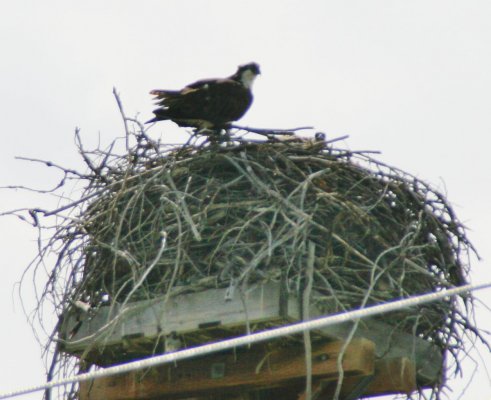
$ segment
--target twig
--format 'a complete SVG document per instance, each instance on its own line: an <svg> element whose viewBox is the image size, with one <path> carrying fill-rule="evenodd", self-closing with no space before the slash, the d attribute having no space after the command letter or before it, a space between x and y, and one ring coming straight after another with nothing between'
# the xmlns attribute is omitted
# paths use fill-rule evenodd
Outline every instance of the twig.
<svg viewBox="0 0 491 400"><path fill-rule="evenodd" d="M94 176L104 181L106 180L106 177L101 174L101 171L107 161L107 159L108 155L102 162L100 167L95 167L94 165L88 156L86 151L84 151L82 143L80 136L80 131L77 127L75 130L75 136L76 144L83 159L86 164L92 172Z"/></svg>
<svg viewBox="0 0 491 400"><path fill-rule="evenodd" d="M303 308L303 320L306 321L310 319L310 300L312 292L315 255L315 243L309 240L308 243L308 255L306 267L306 274L305 278L306 282L306 286L304 291L302 304ZM312 400L312 348L310 331L304 331L303 336L304 340L306 371L306 400Z"/></svg>
<svg viewBox="0 0 491 400"><path fill-rule="evenodd" d="M97 191L96 191L89 194L80 198L80 199L72 202L56 209L54 210L49 211L40 209L35 209L36 211L41 213L46 217L54 215L58 215L62 212L67 210L72 209L78 205L84 203L88 200L97 196L101 194L106 190L102 189Z"/></svg>
<svg viewBox="0 0 491 400"><path fill-rule="evenodd" d="M127 117L125 115L123 108L122 103L115 87L113 87L113 94L116 100L121 116L123 120L125 133L126 143L125 141L126 147L126 149L129 154L130 151L130 146L129 142L130 134L127 121Z"/></svg>
<svg viewBox="0 0 491 400"><path fill-rule="evenodd" d="M300 127L288 129L267 129L261 128L243 127L235 124L231 124L228 128L236 129L258 134L265 136L284 135L294 135L294 132L302 130L310 130L315 128L311 126Z"/></svg>
<svg viewBox="0 0 491 400"><path fill-rule="evenodd" d="M161 234L161 241L159 250L157 254L151 264L146 268L144 272L126 297L121 307L123 309L126 303L130 300L132 296L145 281L145 280L155 267L160 260L164 251L165 251L167 243L167 232L163 231L159 233Z"/></svg>
<svg viewBox="0 0 491 400"><path fill-rule="evenodd" d="M53 167L62 171L65 173L69 173L81 178L85 178L85 175L78 172L78 171L71 169L65 168L54 163L50 161L42 160L34 158L23 157L21 156L16 156L15 159L34 162L42 163L48 167Z"/></svg>
<svg viewBox="0 0 491 400"><path fill-rule="evenodd" d="M344 140L350 137L348 136L350 135L344 135L342 136L327 140L324 141L325 144L330 144L335 142Z"/></svg>
<svg viewBox="0 0 491 400"><path fill-rule="evenodd" d="M166 173L166 178L169 184L174 191L182 208L183 215L185 220L187 221L190 226L194 236L197 241L201 241L202 238L192 218L186 203L185 198L185 193L180 192L176 187L174 182L170 173Z"/></svg>

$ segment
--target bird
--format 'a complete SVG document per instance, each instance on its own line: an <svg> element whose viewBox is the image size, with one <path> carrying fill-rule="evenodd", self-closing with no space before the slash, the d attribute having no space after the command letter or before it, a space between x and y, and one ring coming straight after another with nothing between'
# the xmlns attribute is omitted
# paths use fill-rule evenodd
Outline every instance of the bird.
<svg viewBox="0 0 491 400"><path fill-rule="evenodd" d="M156 103L159 107L154 110L155 117L145 123L151 123L159 121L171 120L179 126L201 129L219 130L227 127L230 123L239 119L244 115L251 105L253 98L251 89L255 79L261 73L258 63L252 62L247 64L239 66L236 72L227 78L217 79L203 79L190 84L179 90L162 90L158 89L150 91L150 94L155 96Z"/></svg>

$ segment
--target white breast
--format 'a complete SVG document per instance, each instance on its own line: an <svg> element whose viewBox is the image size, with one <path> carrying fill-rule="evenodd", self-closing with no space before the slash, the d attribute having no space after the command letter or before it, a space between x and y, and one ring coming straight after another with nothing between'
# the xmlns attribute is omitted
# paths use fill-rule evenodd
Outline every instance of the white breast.
<svg viewBox="0 0 491 400"><path fill-rule="evenodd" d="M242 84L248 89L250 89L252 86L255 79L257 75L252 72L253 71L247 70L242 73L241 80Z"/></svg>

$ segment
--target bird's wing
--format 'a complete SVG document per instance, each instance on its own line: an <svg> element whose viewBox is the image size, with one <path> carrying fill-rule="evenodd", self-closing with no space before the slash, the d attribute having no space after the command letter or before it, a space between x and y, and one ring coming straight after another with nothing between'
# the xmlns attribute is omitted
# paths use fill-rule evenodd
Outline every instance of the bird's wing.
<svg viewBox="0 0 491 400"><path fill-rule="evenodd" d="M245 89L239 82L231 79L208 79L201 80L187 86L180 91L158 90L151 91L151 94L156 96L157 104L162 107L160 113L164 112L169 119L199 119L211 121L219 123L236 120L242 116L249 106L252 100L252 96L249 90Z"/></svg>
<svg viewBox="0 0 491 400"><path fill-rule="evenodd" d="M177 90L155 89L150 91L150 94L155 95L158 99L162 99L168 97L174 97L185 94L193 92L200 89L205 89L208 85L217 83L225 81L229 81L229 79L204 79L195 82L186 86L182 90Z"/></svg>
<svg viewBox="0 0 491 400"><path fill-rule="evenodd" d="M202 79L186 86L182 91L186 91L190 89L198 89L207 87L207 85L211 85L219 83L226 81L228 81L231 79Z"/></svg>
<svg viewBox="0 0 491 400"><path fill-rule="evenodd" d="M156 89L150 91L150 94L155 96L156 104L163 106L167 106L178 101L182 100L184 96L189 98L189 96L194 97L192 94L208 88L210 84L214 84L221 80L215 79L203 79L205 80L200 80L189 85L180 90L176 90Z"/></svg>
<svg viewBox="0 0 491 400"><path fill-rule="evenodd" d="M172 107L178 104L184 108L186 104L190 104L203 119L210 118L213 120L220 119L227 121L235 120L240 117L250 105L251 97L250 91L246 90L239 82L229 79L218 79L214 80L203 80L192 85L196 87L188 87L179 98L169 98L165 100L165 104Z"/></svg>

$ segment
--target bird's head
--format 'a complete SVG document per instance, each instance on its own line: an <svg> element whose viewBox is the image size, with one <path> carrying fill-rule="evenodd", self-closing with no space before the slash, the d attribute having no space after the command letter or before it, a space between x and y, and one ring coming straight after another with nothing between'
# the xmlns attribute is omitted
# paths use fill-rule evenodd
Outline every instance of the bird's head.
<svg viewBox="0 0 491 400"><path fill-rule="evenodd" d="M242 83L246 88L250 89L255 79L260 73L260 69L258 63L250 63L239 66L237 71L232 77L233 79L238 81Z"/></svg>

